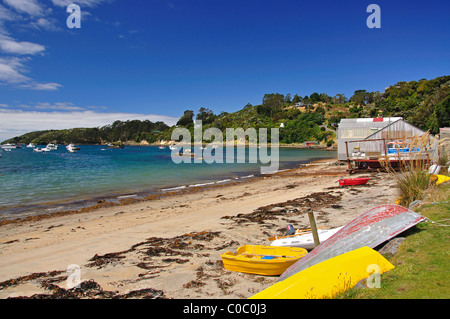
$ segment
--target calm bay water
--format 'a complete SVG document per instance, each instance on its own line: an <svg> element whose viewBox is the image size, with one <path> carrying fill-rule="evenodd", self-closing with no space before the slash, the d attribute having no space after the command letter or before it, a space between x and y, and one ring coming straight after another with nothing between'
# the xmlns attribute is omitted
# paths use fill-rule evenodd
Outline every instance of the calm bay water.
<svg viewBox="0 0 450 319"><path fill-rule="evenodd" d="M220 183L237 180L259 174L261 166L266 166L270 164L252 163L220 163L207 164L189 163L174 164L171 158L171 152L168 148L129 146L122 149L110 149L103 146L83 146L75 153L69 153L63 145L59 149L44 153L33 152L31 148L14 149L10 152L2 151L0 161L0 219L21 217L26 215L43 213L90 205L100 199L114 200L121 196L130 196L135 198L164 190L201 184ZM322 158L335 158L336 152L309 149L279 148L280 170L291 167L295 164Z"/></svg>

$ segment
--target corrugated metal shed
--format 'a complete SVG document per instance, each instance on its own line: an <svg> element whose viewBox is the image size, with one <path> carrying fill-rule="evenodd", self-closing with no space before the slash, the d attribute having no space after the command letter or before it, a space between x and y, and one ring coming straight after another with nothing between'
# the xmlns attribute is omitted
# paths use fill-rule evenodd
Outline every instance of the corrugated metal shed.
<svg viewBox="0 0 450 319"><path fill-rule="evenodd" d="M426 219L423 216L404 207L396 205L382 205L373 208L356 218L327 240L322 243L295 264L291 266L280 276L279 281L283 280L311 266L339 255L365 246L373 248L392 238Z"/></svg>
<svg viewBox="0 0 450 319"><path fill-rule="evenodd" d="M360 140L364 139L373 134L386 127L392 123L399 120L404 120L400 117L388 117L386 118L361 118L341 119L338 129L338 160L345 160L347 159L345 142Z"/></svg>
<svg viewBox="0 0 450 319"><path fill-rule="evenodd" d="M448 127L444 128L440 128L440 135L439 137L441 142L440 143L440 149L439 151L442 158L448 158L446 159L450 160L450 128Z"/></svg>
<svg viewBox="0 0 450 319"><path fill-rule="evenodd" d="M387 126L372 134L365 138L368 139L405 139L410 138L416 135L420 136L425 133L424 131L407 122L402 119L393 122Z"/></svg>
<svg viewBox="0 0 450 319"><path fill-rule="evenodd" d="M423 135L425 132L405 121L400 117L389 117L385 118L368 118L346 119L342 119L339 125L338 132L338 160L347 160L347 151L345 142L349 142L361 140L378 139L401 139L410 138L415 135ZM349 153L352 153L353 148L349 148Z"/></svg>

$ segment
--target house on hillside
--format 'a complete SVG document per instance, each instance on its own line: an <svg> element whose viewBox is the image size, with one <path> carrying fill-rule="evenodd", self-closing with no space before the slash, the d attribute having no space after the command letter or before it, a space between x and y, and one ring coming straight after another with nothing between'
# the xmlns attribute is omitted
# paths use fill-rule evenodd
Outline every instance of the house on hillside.
<svg viewBox="0 0 450 319"><path fill-rule="evenodd" d="M423 135L425 132L407 122L401 117L387 117L385 118L362 118L342 119L338 127L338 160L347 160L347 152L352 153L360 151L354 142L364 140L379 140L383 139L387 140L404 139L410 138L416 135ZM368 149L363 152L383 152L383 150L370 150ZM370 145L370 143L366 143L366 145Z"/></svg>

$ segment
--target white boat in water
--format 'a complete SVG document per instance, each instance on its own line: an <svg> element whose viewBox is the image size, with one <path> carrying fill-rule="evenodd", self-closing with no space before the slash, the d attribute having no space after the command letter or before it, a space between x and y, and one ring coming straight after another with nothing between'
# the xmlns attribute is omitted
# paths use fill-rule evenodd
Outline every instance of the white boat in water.
<svg viewBox="0 0 450 319"><path fill-rule="evenodd" d="M80 147L74 145L74 144L70 144L66 146L66 148L69 152L73 152L71 153L78 151L76 150L80 150Z"/></svg>
<svg viewBox="0 0 450 319"><path fill-rule="evenodd" d="M309 250L314 249L315 245L313 235L311 231L307 231L309 232L298 233L294 235L274 237L275 239L271 242L270 246L294 247L298 247L303 248ZM344 226L330 229L318 229L318 234L320 243L325 241L339 231Z"/></svg>
<svg viewBox="0 0 450 319"><path fill-rule="evenodd" d="M32 143L30 143L25 147L29 148L33 148L36 146Z"/></svg>
<svg viewBox="0 0 450 319"><path fill-rule="evenodd" d="M35 148L34 147L33 152L37 152L41 153L42 152L49 152L50 150L46 148Z"/></svg>
<svg viewBox="0 0 450 319"><path fill-rule="evenodd" d="M1 147L1 148L7 150L7 149L11 150L9 149L20 148L15 144L5 143L7 144L3 144Z"/></svg>
<svg viewBox="0 0 450 319"><path fill-rule="evenodd" d="M57 150L58 148L58 146L52 143L48 143L50 144L47 144L46 148L49 150Z"/></svg>
<svg viewBox="0 0 450 319"><path fill-rule="evenodd" d="M173 145L170 145L169 148L171 150L177 150L177 147Z"/></svg>

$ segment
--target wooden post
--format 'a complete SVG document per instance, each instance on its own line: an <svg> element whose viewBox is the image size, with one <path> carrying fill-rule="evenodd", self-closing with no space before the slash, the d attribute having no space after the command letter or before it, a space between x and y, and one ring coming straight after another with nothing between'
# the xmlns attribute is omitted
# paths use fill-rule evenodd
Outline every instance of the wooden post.
<svg viewBox="0 0 450 319"><path fill-rule="evenodd" d="M308 215L310 223L313 236L315 247L316 247L321 244L319 238L316 224L314 214L311 210L309 212L308 210Z"/></svg>
<svg viewBox="0 0 450 319"><path fill-rule="evenodd" d="M346 147L347 163L349 172L351 173L352 169L352 168L349 157L348 147L348 143L349 142L345 141Z"/></svg>

